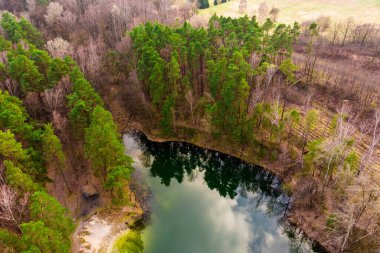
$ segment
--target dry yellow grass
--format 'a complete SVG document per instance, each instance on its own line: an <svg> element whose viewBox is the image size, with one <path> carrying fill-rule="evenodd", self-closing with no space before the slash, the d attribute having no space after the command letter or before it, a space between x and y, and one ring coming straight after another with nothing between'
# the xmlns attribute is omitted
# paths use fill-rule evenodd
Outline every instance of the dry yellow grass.
<svg viewBox="0 0 380 253"><path fill-rule="evenodd" d="M380 0L280 0L247 0L247 9L246 13L248 16L257 15L257 11L261 2L266 2L269 9L276 6L280 11L278 18L278 22L291 23L295 21L300 22L317 18L322 15L329 16L336 20L344 20L351 16L354 17L357 22L363 23L367 22L374 23L380 23ZM210 4L210 8L200 11L200 15L208 17L215 13L219 15L234 17L238 17L245 15L239 13L239 6L240 0L232 0L228 2L214 6L213 0L209 0Z"/></svg>

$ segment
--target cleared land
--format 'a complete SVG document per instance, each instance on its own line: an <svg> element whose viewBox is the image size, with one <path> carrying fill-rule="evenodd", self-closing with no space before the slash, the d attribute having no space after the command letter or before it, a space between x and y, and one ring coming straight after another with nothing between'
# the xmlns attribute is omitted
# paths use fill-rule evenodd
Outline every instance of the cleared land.
<svg viewBox="0 0 380 253"><path fill-rule="evenodd" d="M199 11L201 16L209 17L215 13L219 15L234 17L244 16L246 14L247 16L257 15L259 6L261 2L266 2L269 9L275 7L280 10L278 18L278 22L291 23L295 21L301 22L314 19L322 15L329 16L336 20L344 20L351 16L354 17L357 22L370 23L380 23L380 0L299 0L247 0L247 9L245 14L240 14L239 11L239 6L240 0L234 0L215 6L213 4L214 0L209 0L210 4L210 8Z"/></svg>

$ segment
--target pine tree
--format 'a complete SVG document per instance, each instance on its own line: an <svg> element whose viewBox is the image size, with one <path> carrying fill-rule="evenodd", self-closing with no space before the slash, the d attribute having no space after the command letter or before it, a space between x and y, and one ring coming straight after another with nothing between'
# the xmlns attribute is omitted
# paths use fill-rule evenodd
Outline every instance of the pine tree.
<svg viewBox="0 0 380 253"><path fill-rule="evenodd" d="M22 39L26 37L26 33L22 29L22 28L18 23L16 19L12 14L8 12L3 12L5 13L2 13L1 25L6 35L6 37L14 43L18 42Z"/></svg>
<svg viewBox="0 0 380 253"><path fill-rule="evenodd" d="M112 191L117 190L119 194L122 194L123 185L129 180L132 170L132 159L125 154L124 146L120 139L119 133L117 131L117 127L113 121L112 114L100 106L94 108L91 118L91 123L86 131L85 142L85 147L86 155L91 161L93 166L100 174L105 185Z"/></svg>
<svg viewBox="0 0 380 253"><path fill-rule="evenodd" d="M65 253L69 251L71 245L67 242L68 240L62 234L55 230L46 226L42 221L35 221L37 222L32 221L32 222L22 224L21 226L22 232L22 236L21 241L25 248L24 252L33 252L40 253L44 252L49 253Z"/></svg>
<svg viewBox="0 0 380 253"><path fill-rule="evenodd" d="M5 159L4 164L6 169L5 172L5 178L7 182L8 185L22 193L28 192L29 193L33 193L42 189L42 187L36 183L34 182L33 178L29 175L23 172L21 168L16 166L13 162L6 160Z"/></svg>
<svg viewBox="0 0 380 253"><path fill-rule="evenodd" d="M0 52L9 50L10 48L11 50L12 43L7 40L1 35L0 36Z"/></svg>
<svg viewBox="0 0 380 253"><path fill-rule="evenodd" d="M9 68L9 75L20 83L21 89L24 93L29 92L40 92L44 90L44 83L42 82L44 79L43 75L39 72L38 68L34 63L34 62L23 55L9 56L8 54Z"/></svg>
<svg viewBox="0 0 380 253"><path fill-rule="evenodd" d="M200 9L204 9L209 8L209 1L207 0L197 0L199 1L198 4L199 2L199 7Z"/></svg>
<svg viewBox="0 0 380 253"><path fill-rule="evenodd" d="M14 162L21 162L28 158L28 157L25 151L22 147L21 143L16 141L15 138L14 134L12 134L9 130L5 131L6 132L0 130L0 157L5 160L8 160Z"/></svg>
<svg viewBox="0 0 380 253"><path fill-rule="evenodd" d="M43 47L45 43L43 36L30 22L23 17L21 17L19 23L18 23L21 29L25 34L25 38L26 40L39 48Z"/></svg>
<svg viewBox="0 0 380 253"><path fill-rule="evenodd" d="M296 83L296 79L295 72L297 70L297 66L293 64L291 59L289 58L288 58L282 62L279 68L282 73L284 74L285 78L286 84L290 86L295 84Z"/></svg>
<svg viewBox="0 0 380 253"><path fill-rule="evenodd" d="M71 191L66 179L64 173L66 158L63 152L62 144L61 143L58 137L54 134L54 129L51 123L49 123L45 125L44 133L41 136L43 151L44 158L47 163L51 165L57 170L59 171L69 191Z"/></svg>
<svg viewBox="0 0 380 253"><path fill-rule="evenodd" d="M164 134L169 135L173 132L173 119L175 103L175 99L174 95L171 95L167 97L163 105L161 115L162 113L162 118L160 122L160 125L163 130Z"/></svg>

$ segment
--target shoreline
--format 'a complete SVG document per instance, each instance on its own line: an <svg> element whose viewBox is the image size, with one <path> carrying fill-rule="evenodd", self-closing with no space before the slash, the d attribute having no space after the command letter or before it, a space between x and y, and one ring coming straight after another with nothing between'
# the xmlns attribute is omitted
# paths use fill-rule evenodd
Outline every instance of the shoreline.
<svg viewBox="0 0 380 253"><path fill-rule="evenodd" d="M115 240L123 233L130 230L130 226L127 224L132 224L139 218L143 211L136 200L134 203L121 206L100 207L87 216L77 220L76 228L71 237L72 245L70 253L89 253L98 252L111 253L112 251Z"/></svg>

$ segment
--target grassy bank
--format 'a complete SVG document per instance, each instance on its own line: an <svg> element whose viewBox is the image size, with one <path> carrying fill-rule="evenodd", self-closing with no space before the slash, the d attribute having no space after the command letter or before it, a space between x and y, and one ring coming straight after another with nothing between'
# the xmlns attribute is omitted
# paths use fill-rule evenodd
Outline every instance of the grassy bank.
<svg viewBox="0 0 380 253"><path fill-rule="evenodd" d="M286 23L301 22L314 19L322 15L331 17L336 20L344 20L351 16L358 22L379 23L380 21L380 1L374 0L351 0L347 1L335 0L331 1L321 0L309 0L305 1L295 0L286 0L282 1L270 0L247 0L247 9L245 13L249 16L258 14L258 9L261 2L266 2L269 10L273 7L280 9L277 21ZM206 9L200 11L200 15L204 16L208 18L215 13L219 15L234 17L239 17L245 15L240 13L239 12L239 0L231 0L231 1L215 6L211 0L210 3L210 8Z"/></svg>

